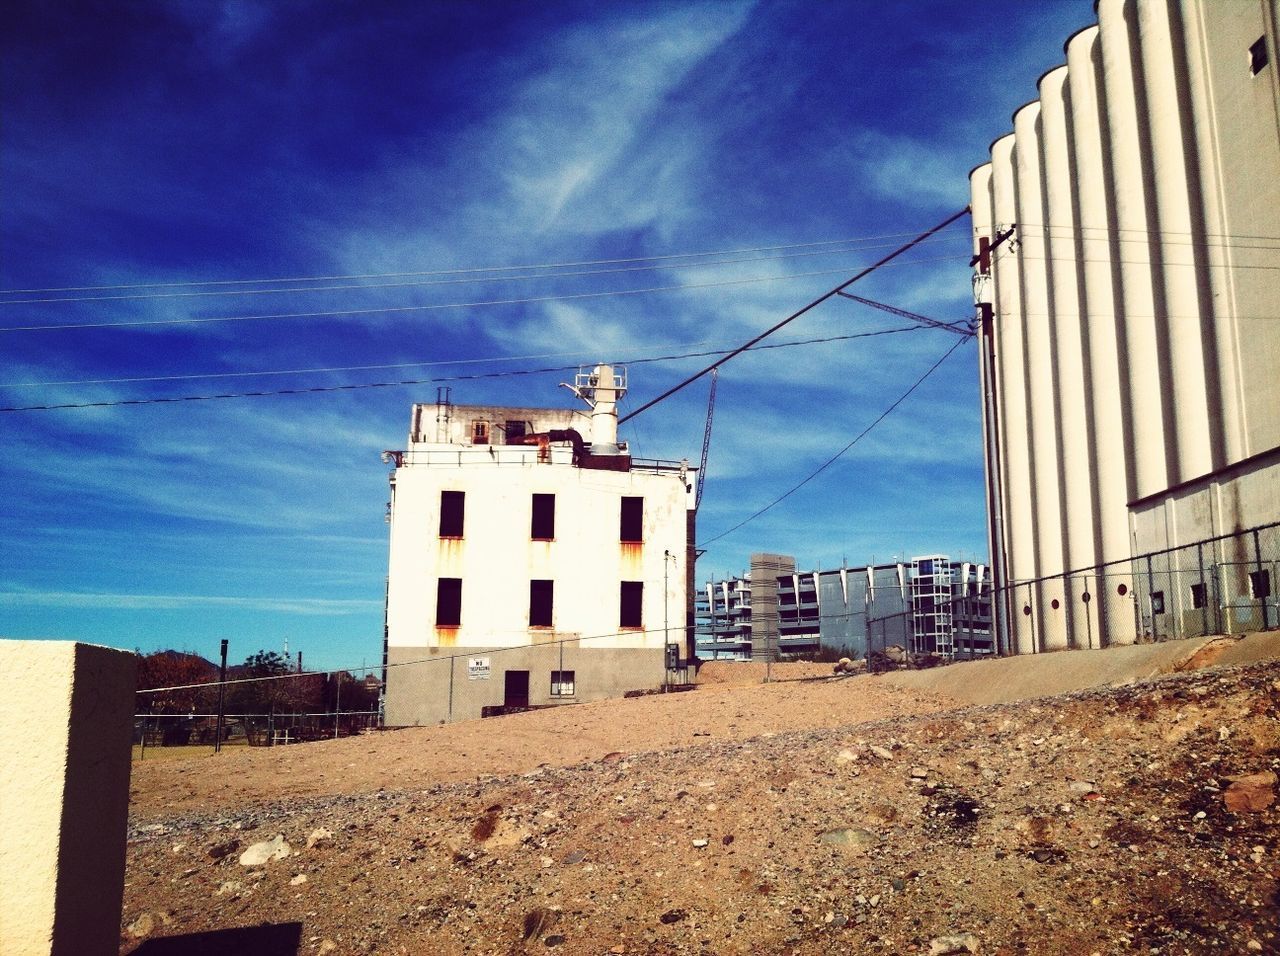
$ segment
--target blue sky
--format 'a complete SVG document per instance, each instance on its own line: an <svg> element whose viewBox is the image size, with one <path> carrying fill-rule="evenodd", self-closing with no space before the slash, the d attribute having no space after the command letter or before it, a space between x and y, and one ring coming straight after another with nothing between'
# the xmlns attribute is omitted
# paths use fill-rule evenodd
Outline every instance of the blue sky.
<svg viewBox="0 0 1280 956"><path fill-rule="evenodd" d="M1074 30L1093 20L1089 1L985 3L158 3L9 5L0 45L0 284L0 327L0 347L0 404L7 407L326 386L576 365L734 346L850 276L905 235L931 226L967 203L967 177ZM410 403L435 399L435 384L315 394L0 414L3 563L0 567L0 634L215 653L219 637L231 639L233 659L288 642L317 667L379 660L386 553L386 471L378 452L405 445ZM802 566L832 567L931 551L982 560L985 548L976 352L968 343L851 453L777 508L709 547L698 577L742 570L756 549L795 554ZM953 344L948 332L922 331L747 354L722 370L700 535L708 540L796 484L871 421ZM970 317L967 220L851 291L950 321ZM638 456L698 459L706 409L705 380L623 426ZM567 372L451 382L457 403L559 404ZM779 334L785 340L901 327L896 318L835 299ZM707 362L686 359L632 365L625 413ZM12 291L395 273L399 278L30 292ZM424 273L606 260L634 262L547 271ZM340 311L358 314L183 323L179 320ZM685 253L791 247L698 259Z"/></svg>

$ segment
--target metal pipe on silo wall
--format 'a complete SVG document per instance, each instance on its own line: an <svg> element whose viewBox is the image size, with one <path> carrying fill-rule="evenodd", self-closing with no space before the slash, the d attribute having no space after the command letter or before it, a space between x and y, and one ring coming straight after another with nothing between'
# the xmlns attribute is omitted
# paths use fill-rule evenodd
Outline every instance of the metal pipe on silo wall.
<svg viewBox="0 0 1280 956"><path fill-rule="evenodd" d="M1019 262L1012 244L1007 242L995 250L992 259L995 310L996 368L1004 472L1005 518L1008 553L1008 579L1011 583L1031 580L1038 575L1035 549L1025 351ZM992 158L992 208L995 224L1007 227L1017 221L1017 199L1013 157L1015 137L1011 132L993 142L989 150ZM1007 602L1013 610L1009 621L1015 653L1032 653L1035 649L1034 628L1030 617L1021 613L1024 599L1020 591Z"/></svg>
<svg viewBox="0 0 1280 956"><path fill-rule="evenodd" d="M1070 98L1068 106L1077 208L1076 251L1082 283L1084 326L1092 418L1092 463L1097 510L1093 523L1101 562L1123 562L1131 553L1127 503L1131 494L1132 425L1121 391L1126 370L1121 358L1127 351L1116 309L1118 289L1117 265L1112 262L1106 179L1098 97L1101 66L1099 31L1096 25L1077 32L1066 44ZM1119 584L1134 592L1127 565L1112 565L1106 578L1094 578L1089 591L1100 619L1100 631L1110 644L1132 644L1136 638L1131 598L1118 594Z"/></svg>
<svg viewBox="0 0 1280 956"><path fill-rule="evenodd" d="M1147 206L1147 192L1138 127L1130 0L1100 0L1097 6L1102 68L1102 91L1100 117L1103 121L1103 150L1109 170L1106 203L1115 212L1109 258L1119 263L1119 309L1128 360L1125 399L1130 409L1132 449L1131 500L1168 488L1164 398L1160 375L1159 338L1157 334Z"/></svg>
<svg viewBox="0 0 1280 956"><path fill-rule="evenodd" d="M1169 347L1169 369L1177 468L1172 484L1208 474L1215 467L1214 442L1210 432L1209 397L1217 392L1216 383L1208 381L1197 269L1197 252L1190 200L1191 186L1186 160L1186 140L1172 40L1167 0L1146 0L1137 4L1138 36L1141 53L1141 75L1148 104L1147 117L1150 140L1150 164L1157 219L1160 274Z"/></svg>
<svg viewBox="0 0 1280 956"><path fill-rule="evenodd" d="M1066 571L1061 501L1062 476L1057 441L1058 430L1053 333L1048 298L1048 249L1045 241L1042 166L1040 159L1041 105L1033 100L1014 113L1015 145L1015 168L1020 246L1018 250L1026 335L1027 374L1032 448L1033 500L1039 584L1036 597L1040 648L1058 649L1068 645L1068 625L1063 582L1059 575Z"/></svg>
<svg viewBox="0 0 1280 956"><path fill-rule="evenodd" d="M1071 132L1067 120L1068 99L1067 68L1064 64L1045 73L1037 84L1041 95L1041 152L1044 187L1044 223L1048 249L1049 299L1053 337L1062 491L1067 570L1095 567L1098 562L1095 532L1096 505L1092 479L1093 450L1090 429L1092 413L1085 370L1079 268L1076 257L1076 221L1074 209L1075 172L1072 165ZM1073 575L1066 581L1066 601L1069 644L1073 647L1092 647L1099 632L1096 604L1085 597L1090 586L1083 575Z"/></svg>

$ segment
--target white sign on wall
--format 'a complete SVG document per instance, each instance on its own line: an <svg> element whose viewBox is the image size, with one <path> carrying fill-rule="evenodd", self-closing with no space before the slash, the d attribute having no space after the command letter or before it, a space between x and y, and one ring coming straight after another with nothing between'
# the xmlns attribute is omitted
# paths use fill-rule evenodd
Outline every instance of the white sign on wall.
<svg viewBox="0 0 1280 956"><path fill-rule="evenodd" d="M491 671L490 658L485 657L481 658L468 658L468 680L489 680L491 676Z"/></svg>

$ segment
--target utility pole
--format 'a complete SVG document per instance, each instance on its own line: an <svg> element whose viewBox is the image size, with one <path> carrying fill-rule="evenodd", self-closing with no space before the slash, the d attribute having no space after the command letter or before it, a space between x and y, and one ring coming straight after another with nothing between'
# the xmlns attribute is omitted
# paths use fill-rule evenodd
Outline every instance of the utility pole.
<svg viewBox="0 0 1280 956"><path fill-rule="evenodd" d="M1016 227L1012 225L1005 230L997 230L993 241L985 235L978 238L979 249L970 264L977 267L973 282L980 351L980 377L982 382L986 447L986 501L989 517L989 556L992 574L991 598L993 643L997 654L1008 653L1011 641L1012 602L1007 590L1003 596L1000 589L1007 583L1008 572L1003 515L1004 490L1001 479L1002 464L1000 435L1002 427L999 414L994 309L990 300L991 265L994 251L1014 235Z"/></svg>

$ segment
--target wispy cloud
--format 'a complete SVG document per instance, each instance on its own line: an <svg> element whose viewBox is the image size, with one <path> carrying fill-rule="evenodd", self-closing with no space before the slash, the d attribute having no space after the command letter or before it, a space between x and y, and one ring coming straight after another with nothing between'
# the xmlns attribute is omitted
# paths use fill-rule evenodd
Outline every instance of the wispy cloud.
<svg viewBox="0 0 1280 956"><path fill-rule="evenodd" d="M351 600L175 594L142 594L65 591L38 591L21 589L0 592L0 606L14 607L31 606L90 609L136 610L172 610L212 608L276 612L314 616L343 616L366 613L372 608L381 607L381 602L374 600Z"/></svg>

